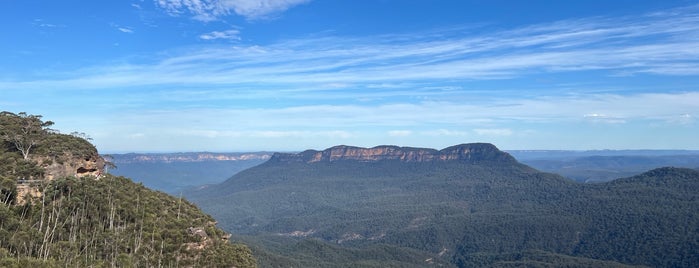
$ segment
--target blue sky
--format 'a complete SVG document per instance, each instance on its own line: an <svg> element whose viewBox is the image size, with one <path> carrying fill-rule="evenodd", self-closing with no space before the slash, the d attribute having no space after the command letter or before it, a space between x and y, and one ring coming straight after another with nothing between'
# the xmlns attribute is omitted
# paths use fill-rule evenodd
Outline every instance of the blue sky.
<svg viewBox="0 0 699 268"><path fill-rule="evenodd" d="M65 133L76 131L88 134L101 152L234 151L321 149L340 144L370 147L383 144L439 148L467 142L490 142L503 149L699 149L699 1L509 1L287 0L25 1L8 0L0 2L0 52L0 110L38 114L56 122L55 128Z"/></svg>

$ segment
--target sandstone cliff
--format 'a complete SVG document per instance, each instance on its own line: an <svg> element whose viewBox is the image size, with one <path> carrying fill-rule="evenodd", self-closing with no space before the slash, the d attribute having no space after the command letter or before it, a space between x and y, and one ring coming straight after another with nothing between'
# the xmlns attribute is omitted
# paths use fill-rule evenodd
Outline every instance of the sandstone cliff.
<svg viewBox="0 0 699 268"><path fill-rule="evenodd" d="M319 162L328 162L344 160L371 162L387 160L410 162L453 161L462 161L472 163L488 161L507 162L517 162L514 158L505 152L501 151L491 144L483 143L472 143L453 146L440 150L425 148L421 148L390 146L379 146L371 148L365 148L341 145L329 148L322 151L308 150L297 154L283 153L275 153L272 157L270 161L290 162L304 162L308 163Z"/></svg>
<svg viewBox="0 0 699 268"><path fill-rule="evenodd" d="M41 159L39 162L45 171L44 179L51 180L62 177L74 176L79 177L92 176L97 177L103 174L106 162L102 157L96 154L84 157L78 157L67 154L59 161L45 159Z"/></svg>
<svg viewBox="0 0 699 268"><path fill-rule="evenodd" d="M219 161L236 161L259 160L266 160L270 158L271 153L262 152L252 153L220 153L198 152L189 152L187 153L133 153L112 155L112 160L115 164L146 163L162 163L185 162L196 162Z"/></svg>
<svg viewBox="0 0 699 268"><path fill-rule="evenodd" d="M46 157L37 157L37 163L44 170L44 174L42 178L37 178L33 180L21 180L17 185L17 198L16 203L23 204L27 201L27 198L41 198L42 192L39 188L42 184L36 182L49 181L60 178L67 177L85 177L90 176L98 179L104 172L106 162L103 158L96 154L85 157L77 157L70 154L66 154L57 159L53 159Z"/></svg>
<svg viewBox="0 0 699 268"><path fill-rule="evenodd" d="M105 167L107 163L104 158L99 155L96 148L86 140L76 136L53 133L47 135L43 143L34 153L30 155L29 160L41 171L34 175L22 177L17 182L17 204L24 204L28 199L26 198L40 198L42 192L39 188L47 182L60 178L69 177L91 177L98 178L105 173Z"/></svg>

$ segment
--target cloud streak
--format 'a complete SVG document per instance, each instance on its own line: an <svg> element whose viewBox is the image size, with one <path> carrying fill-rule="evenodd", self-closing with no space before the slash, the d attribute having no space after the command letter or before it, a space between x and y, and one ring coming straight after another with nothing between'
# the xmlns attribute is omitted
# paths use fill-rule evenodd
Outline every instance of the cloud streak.
<svg viewBox="0 0 699 268"><path fill-rule="evenodd" d="M295 6L309 2L311 0L156 0L156 4L167 12L172 15L191 14L194 19L205 21L213 21L233 13L237 14L251 20L268 18Z"/></svg>
<svg viewBox="0 0 699 268"><path fill-rule="evenodd" d="M160 122L164 125L178 126L184 124L194 129L204 129L219 125L223 131L229 126L220 122L235 122L235 129L253 131L324 128L333 130L371 128L387 128L386 133L391 136L407 136L420 133L451 136L466 135L465 131L473 129L477 135L510 135L512 130L498 126L513 123L559 123L563 122L576 123L615 121L612 123L655 122L667 124L685 123L699 113L699 91L686 93L661 93L626 95L615 95L605 94L590 96L569 97L511 98L485 102L462 103L454 102L432 102L368 105L339 104L335 105L307 105L263 108L259 107L241 108L224 107L218 108L194 108L184 109L180 107L148 111L116 119L120 124L129 124L146 125L150 122ZM439 125L439 129L426 132L420 128L430 128ZM151 94L138 98L157 98ZM271 131L268 136L274 136Z"/></svg>
<svg viewBox="0 0 699 268"><path fill-rule="evenodd" d="M167 146L165 137L156 141L147 137L163 136L186 140L193 137L211 140L238 139L242 142L274 140L305 139L311 142L354 141L366 136L405 140L420 138L436 140L462 140L466 138L509 139L527 133L527 126L563 124L598 127L605 130L621 127L645 125L680 127L696 126L699 102L699 7L688 7L633 17L575 19L503 30L458 27L415 33L358 37L320 36L283 40L263 45L244 43L237 29L210 32L198 36L203 40L236 40L224 46L203 42L201 46L168 51L147 58L60 72L39 72L31 78L21 79L0 76L0 89L30 95L98 95L110 102L94 109L102 109L116 114L107 120L113 133L132 133L148 147L148 142L160 142ZM236 11L231 0L226 7L212 6L213 1L162 1L158 4L173 14L193 14L214 18ZM284 10L304 1L269 1L271 10ZM104 143L116 138L111 134L96 135L100 130L82 130ZM47 99L42 107L66 108L69 102ZM24 99L2 99L21 107ZM558 82L537 82L558 77Z"/></svg>
<svg viewBox="0 0 699 268"><path fill-rule="evenodd" d="M0 88L19 87L43 87L48 84L66 87L95 88L160 85L209 85L213 87L250 88L250 84L260 85L257 91L272 90L278 95L280 89L294 91L332 90L342 86L376 91L375 85L420 84L443 84L435 81L464 82L486 80L500 80L526 77L532 75L598 72L597 76L636 76L649 74L667 76L699 76L699 12L694 8L677 10L674 18L649 15L639 17L572 20L483 34L471 34L468 29L452 29L407 35L391 35L354 38L331 36L288 40L265 46L240 44L233 47L206 47L164 58L155 58L149 63L94 67L76 71L74 76L55 76L33 81L0 82ZM200 39L209 40L222 39L239 40L239 30L233 29L225 31L216 31L200 35ZM180 6L194 8L208 4L180 1ZM118 29L125 32L131 32L129 28Z"/></svg>
<svg viewBox="0 0 699 268"><path fill-rule="evenodd" d="M586 129L597 129L605 142L615 137L601 135L608 127L628 129L634 129L640 126L647 131L647 127L682 133L685 128L690 131L695 123L693 119L699 111L699 92L688 93L663 93L624 95L602 95L579 97L552 97L532 99L514 98L492 102L466 103L442 102L427 102L410 104L356 105L307 105L290 107L210 108L178 108L143 111L106 119L110 125L111 133L137 133L145 148L161 140L194 140L204 144L219 143L267 144L283 148L304 149L310 146L330 146L337 144L373 145L403 141L424 141L415 145L435 143L437 147L465 141L480 140L519 146L510 140L534 135L531 126L567 126L571 129L558 134L555 139L564 140L566 136L575 137L575 132ZM110 143L119 137L99 135L93 131L89 131L100 142Z"/></svg>
<svg viewBox="0 0 699 268"><path fill-rule="evenodd" d="M131 29L126 27L118 27L117 29L122 32L125 33L132 33L135 32Z"/></svg>
<svg viewBox="0 0 699 268"><path fill-rule="evenodd" d="M231 30L219 31L215 31L208 33L203 34L199 36L200 39L207 40L215 40L219 39L230 40L240 40L240 31L236 29L229 29Z"/></svg>

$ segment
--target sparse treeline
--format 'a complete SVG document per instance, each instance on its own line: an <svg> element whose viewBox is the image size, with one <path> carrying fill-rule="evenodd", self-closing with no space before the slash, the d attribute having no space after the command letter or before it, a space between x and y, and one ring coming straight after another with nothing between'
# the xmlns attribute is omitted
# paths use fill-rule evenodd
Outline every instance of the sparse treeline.
<svg viewBox="0 0 699 268"><path fill-rule="evenodd" d="M156 266L175 267L200 266L223 267L251 267L255 265L250 252L245 246L230 244L221 230L216 228L214 220L209 216L201 213L195 206L185 200L174 198L163 193L154 192L125 178L107 175L98 180L91 179L63 178L55 180L43 186L43 196L36 201L16 206L0 205L0 267L19 266L30 261L50 265L81 267L151 267ZM191 227L204 232L193 233Z"/></svg>

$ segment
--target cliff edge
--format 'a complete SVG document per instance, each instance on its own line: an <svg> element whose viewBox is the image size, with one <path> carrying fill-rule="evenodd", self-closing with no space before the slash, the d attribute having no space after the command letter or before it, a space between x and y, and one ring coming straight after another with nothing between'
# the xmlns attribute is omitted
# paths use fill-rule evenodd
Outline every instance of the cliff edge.
<svg viewBox="0 0 699 268"><path fill-rule="evenodd" d="M472 163L487 162L495 161L500 162L516 162L516 160L509 154L500 150L494 145L487 143L469 143L448 147L441 150L426 148L403 147L382 145L371 148L366 148L342 145L329 148L321 151L309 150L294 154L290 153L276 153L271 157L270 161L283 162L303 162L307 163L322 162L345 161L353 161L372 162L390 160L408 162L456 161L460 161Z"/></svg>

